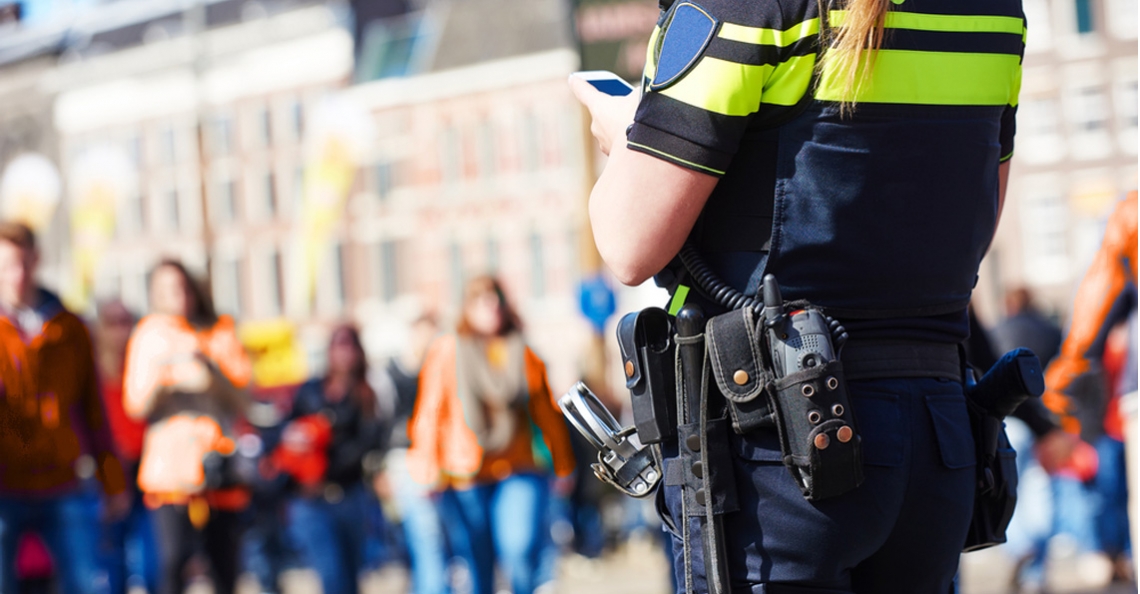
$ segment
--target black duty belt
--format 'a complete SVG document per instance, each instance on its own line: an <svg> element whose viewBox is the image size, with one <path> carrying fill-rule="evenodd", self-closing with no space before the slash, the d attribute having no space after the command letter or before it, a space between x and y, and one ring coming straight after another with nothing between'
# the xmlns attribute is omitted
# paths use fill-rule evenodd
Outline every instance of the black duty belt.
<svg viewBox="0 0 1140 594"><path fill-rule="evenodd" d="M958 345L949 343L913 342L860 342L853 339L845 345L840 356L847 380L860 380L909 377L938 378L962 382L962 366Z"/></svg>

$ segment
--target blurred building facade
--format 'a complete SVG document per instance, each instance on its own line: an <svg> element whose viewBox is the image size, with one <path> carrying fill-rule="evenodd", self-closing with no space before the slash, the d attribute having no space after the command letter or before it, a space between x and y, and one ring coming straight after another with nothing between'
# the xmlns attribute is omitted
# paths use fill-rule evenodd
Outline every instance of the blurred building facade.
<svg viewBox="0 0 1140 594"><path fill-rule="evenodd" d="M563 83L584 56L636 74L656 11L649 0L626 2L603 0L362 0L343 3L308 0L205 0L183 4L134 0L60 2L67 14L36 13L33 27L0 21L0 169L17 154L35 150L58 164L65 182L64 203L45 234L46 284L63 290L78 281L71 270L91 259L92 292L99 298L120 297L136 311L146 310L147 271L163 256L179 257L200 273L208 272L217 307L245 321L289 318L315 356L332 321L347 318L361 323L370 352L381 355L399 350L406 322L426 311L453 322L462 285L473 273L496 272L503 277L559 387L576 378L590 331L578 312L577 284L592 265L580 246L589 240L584 207L596 160L583 116ZM1001 293L1011 284L1036 287L1050 309L1064 313L1116 199L1136 185L1136 0L1024 0L1030 24L1015 162L1003 221L981 274L976 300L985 320L997 320ZM312 279L304 280L306 251L298 239L303 217L313 123L330 97L350 103L368 119L364 150L354 158L355 174ZM88 258L69 217L92 192L77 191L79 171L114 168L103 163L122 164L110 231ZM290 289L309 282L312 295Z"/></svg>
<svg viewBox="0 0 1140 594"><path fill-rule="evenodd" d="M540 0L519 5L508 0L381 2L360 6L310 2L208 1L183 7L126 1L102 4L98 16L67 24L83 42L60 43L34 60L18 55L9 62L36 74L19 99L35 116L29 125L69 182L94 165L125 162L113 213L113 232L101 242L92 281L93 299L120 298L138 312L147 310L147 274L162 257L176 257L209 278L217 309L245 321L291 318L315 361L330 324L348 318L361 324L370 353L384 355L400 350L406 324L420 313L435 312L445 324L453 322L464 282L482 271L500 274L528 325L528 335L549 364L557 386L576 379L580 349L590 331L577 312L577 288L589 158L582 112L565 87L565 77L578 68L567 9L559 0ZM306 246L299 242L313 117L330 97L361 110L371 121L344 208L320 252L311 294L291 290L305 273ZM46 240L62 245L59 270L45 277L46 284L64 289L77 281L69 271L83 259L71 249L67 212L79 209L85 198L69 188L58 233Z"/></svg>
<svg viewBox="0 0 1140 594"><path fill-rule="evenodd" d="M417 310L440 313L445 324L454 322L465 281L475 274L492 273L502 278L524 321L531 345L548 363L552 385L562 387L578 378L580 353L590 330L578 312L577 287L581 275L579 250L588 190L585 121L564 80L579 64L561 1L539 0L522 4L503 0L428 3L421 11L376 23L366 41L357 78L378 78L351 88L345 96L374 117L376 141L358 180L343 235L354 270L369 272L351 279L357 318L365 323L365 340L381 352L397 349L402 326ZM411 76L383 76L387 72L410 72Z"/></svg>
<svg viewBox="0 0 1140 594"><path fill-rule="evenodd" d="M1045 308L1065 320L1075 290L1102 237L1105 221L1116 201L1137 186L1137 0L1023 0L1029 26L1018 117L1018 132L1007 199L997 235L982 270L975 300L986 322L1000 319L1001 294L1010 286L1025 285L1035 290Z"/></svg>

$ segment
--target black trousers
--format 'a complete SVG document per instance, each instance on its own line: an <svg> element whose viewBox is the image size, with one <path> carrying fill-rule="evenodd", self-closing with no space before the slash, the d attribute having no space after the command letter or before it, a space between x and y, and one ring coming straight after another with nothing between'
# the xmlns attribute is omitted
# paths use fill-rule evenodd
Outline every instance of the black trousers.
<svg viewBox="0 0 1140 594"><path fill-rule="evenodd" d="M200 549L204 552L209 562L215 594L234 594L238 576L240 543L242 528L240 513L210 509L209 521L199 530L192 525L186 505L164 505L152 511L155 534L159 544L160 562L158 594L182 594L185 588L185 573L187 561Z"/></svg>

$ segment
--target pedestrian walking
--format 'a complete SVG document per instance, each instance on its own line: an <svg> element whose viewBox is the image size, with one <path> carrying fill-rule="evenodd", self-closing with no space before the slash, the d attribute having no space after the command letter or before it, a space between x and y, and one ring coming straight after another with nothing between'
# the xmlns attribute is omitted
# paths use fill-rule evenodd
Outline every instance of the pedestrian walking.
<svg viewBox="0 0 1140 594"><path fill-rule="evenodd" d="M404 353L389 360L385 366L374 373L377 395L386 416L389 429L384 469L376 478L374 490L384 498L390 498L395 505L408 554L413 590L416 594L445 594L451 590L448 578L448 550L436 502L429 487L411 478L407 463L407 452L411 443L408 426L416 404L423 359L428 346L438 333L438 325L434 317L426 315L414 320L409 329L409 339Z"/></svg>
<svg viewBox="0 0 1140 594"><path fill-rule="evenodd" d="M522 324L496 279L483 275L467 283L457 332L438 338L428 350L421 373L415 412L410 425L411 447L407 456L409 472L423 483L441 491L442 515L457 552L468 564L474 594L493 594L495 565L501 566L514 594L529 594L536 589L543 547L550 541L545 533L551 473L565 477L575 468L566 426L557 410L548 386L543 362L527 347L522 335Z"/></svg>
<svg viewBox="0 0 1140 594"><path fill-rule="evenodd" d="M0 222L0 374L4 395L0 400L0 560L0 593L16 594L15 561L19 539L25 531L37 531L52 554L62 594L109 593L108 575L99 568L97 555L100 545L101 522L80 482L94 475L102 486L107 519L120 519L129 504L123 471L115 452L111 429L101 402L91 339L83 322L65 308L55 295L36 284L39 256L34 233L21 223Z"/></svg>
<svg viewBox="0 0 1140 594"><path fill-rule="evenodd" d="M131 417L146 420L147 426L141 456L138 483L152 517L161 555L158 594L180 594L185 588L185 565L199 549L207 556L215 593L231 594L236 586L242 521L240 514L249 505L249 490L234 477L235 468L229 463L236 453L236 425L245 413L248 398L244 391L251 381L251 364L237 336L233 318L217 315L206 293L181 263L175 260L163 260L151 272L150 295L152 310L136 327L128 344L124 384L124 408Z"/></svg>
<svg viewBox="0 0 1140 594"><path fill-rule="evenodd" d="M366 521L376 503L366 491L364 465L365 458L382 450L382 434L375 393L367 380L368 365L358 331L351 325L341 325L333 330L329 341L326 373L303 384L295 394L292 412L273 457L274 464L292 478L293 497L289 505L289 527L293 541L300 549L302 561L318 573L325 594L356 594L359 576L365 565Z"/></svg>

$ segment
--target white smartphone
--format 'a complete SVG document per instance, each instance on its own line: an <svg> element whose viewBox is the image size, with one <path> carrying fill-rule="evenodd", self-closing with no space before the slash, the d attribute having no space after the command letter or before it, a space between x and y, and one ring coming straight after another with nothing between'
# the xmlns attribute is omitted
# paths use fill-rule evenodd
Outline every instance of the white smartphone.
<svg viewBox="0 0 1140 594"><path fill-rule="evenodd" d="M609 95L616 96L626 96L633 92L634 88L628 83L613 72L598 70L592 71L582 71L576 72L572 75L581 78L585 80L600 91Z"/></svg>

